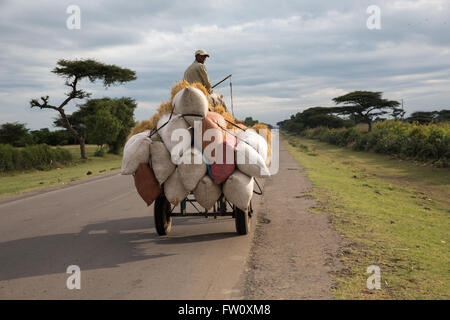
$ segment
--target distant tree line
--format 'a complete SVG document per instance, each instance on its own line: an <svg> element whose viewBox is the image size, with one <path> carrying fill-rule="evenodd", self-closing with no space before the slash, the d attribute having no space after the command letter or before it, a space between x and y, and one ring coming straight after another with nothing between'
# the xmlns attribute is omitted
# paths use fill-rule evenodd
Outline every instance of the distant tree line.
<svg viewBox="0 0 450 320"><path fill-rule="evenodd" d="M90 99L85 104L79 105L79 109L67 117L71 124L87 144L95 144L99 146L108 145L109 152L114 153L119 153L125 142L130 129L135 125L134 116L134 111L137 106L133 99L127 97L116 99L105 98L99 99ZM72 132L66 129L51 131L47 128L43 128L39 130L31 130L26 128L26 124L16 122L0 124L0 144L9 144L15 147L23 147L28 145L41 144L45 144L53 146L78 144L79 140ZM54 122L55 127L65 128L64 120L59 116Z"/></svg>
<svg viewBox="0 0 450 320"><path fill-rule="evenodd" d="M61 130L51 131L47 128L43 128L38 130L31 130L26 128L26 124L16 122L12 123L5 123L0 125L0 144L9 144L15 147L23 147L27 145L41 144L45 144L53 146L64 145L77 144L77 140L71 133L66 130Z"/></svg>
<svg viewBox="0 0 450 320"><path fill-rule="evenodd" d="M421 124L432 122L450 121L450 110L446 110L426 112L420 111L412 113L409 117L404 118L405 113L398 101L383 99L382 92L359 91L355 91L333 99L338 106L334 107L313 107L297 113L286 120L277 123L280 129L295 133L300 133L305 130L319 127L336 128L350 128L360 123L364 123L368 125L368 132L372 131L372 123L385 120L389 117L395 119L410 122L417 122Z"/></svg>
<svg viewBox="0 0 450 320"><path fill-rule="evenodd" d="M421 124L424 124L432 122L441 122L450 121L450 110L442 110L440 111L432 111L428 112L420 111L412 113L409 117L405 119L407 121L412 123L413 122L417 122Z"/></svg>
<svg viewBox="0 0 450 320"><path fill-rule="evenodd" d="M259 121L250 117L246 117L244 121L242 123L246 126L250 128L259 123ZM265 125L270 129L274 128L273 127L272 125L264 123L261 123Z"/></svg>
<svg viewBox="0 0 450 320"><path fill-rule="evenodd" d="M300 132L307 129L314 128L322 126L330 128L337 128L350 127L355 125L355 120L345 120L333 114L331 108L321 107L313 107L297 113L291 116L290 119L282 121L277 123L280 128L292 132Z"/></svg>

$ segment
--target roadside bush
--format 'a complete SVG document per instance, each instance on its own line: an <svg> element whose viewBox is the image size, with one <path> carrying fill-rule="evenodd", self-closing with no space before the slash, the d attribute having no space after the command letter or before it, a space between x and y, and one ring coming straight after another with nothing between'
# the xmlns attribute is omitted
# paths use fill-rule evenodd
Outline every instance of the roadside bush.
<svg viewBox="0 0 450 320"><path fill-rule="evenodd" d="M52 151L54 157L53 160L57 162L62 164L66 164L72 162L73 158L72 155L69 150L58 147L57 147L53 149L49 149Z"/></svg>
<svg viewBox="0 0 450 320"><path fill-rule="evenodd" d="M393 120L386 120L375 124L372 131L367 133L362 132L356 128L342 129L329 129L322 127L307 130L303 131L301 135L311 139L315 139L342 147L346 146L358 151L373 151L380 153L387 154L401 158L423 161L431 161L436 165L442 167L448 167L450 162L450 123L435 123L424 125Z"/></svg>
<svg viewBox="0 0 450 320"><path fill-rule="evenodd" d="M106 153L104 148L103 147L99 147L99 149L98 147L94 154L94 156L99 157L104 157L105 153Z"/></svg>
<svg viewBox="0 0 450 320"><path fill-rule="evenodd" d="M19 149L15 148L8 144L0 144L0 171L8 171L15 170L16 166L20 153Z"/></svg>
<svg viewBox="0 0 450 320"><path fill-rule="evenodd" d="M72 155L68 150L57 147L58 148L52 148L45 144L27 146L24 148L16 148L7 144L0 144L0 172L35 169L42 170L49 169L58 164L66 164L72 161Z"/></svg>

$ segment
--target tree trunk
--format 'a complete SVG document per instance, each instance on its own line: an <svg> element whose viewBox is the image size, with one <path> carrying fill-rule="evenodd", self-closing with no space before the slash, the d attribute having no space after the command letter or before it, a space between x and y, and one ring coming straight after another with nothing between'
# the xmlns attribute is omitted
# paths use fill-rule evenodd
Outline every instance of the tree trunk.
<svg viewBox="0 0 450 320"><path fill-rule="evenodd" d="M60 108L58 108L58 110L61 116L65 122L66 126L66 128L72 132L74 136L78 139L80 144L80 148L81 158L83 159L87 159L85 148L85 137L81 135L78 131L73 128L68 119L68 118L65 113L64 109Z"/></svg>
<svg viewBox="0 0 450 320"><path fill-rule="evenodd" d="M80 147L81 157L83 159L87 159L86 155L85 144L85 137L81 136L79 138Z"/></svg>
<svg viewBox="0 0 450 320"><path fill-rule="evenodd" d="M368 132L371 132L372 130L372 122L370 121L368 121Z"/></svg>
<svg viewBox="0 0 450 320"><path fill-rule="evenodd" d="M120 148L118 143L116 142L113 144L108 144L109 149L108 152L108 153L113 154L118 154L116 155L120 154Z"/></svg>

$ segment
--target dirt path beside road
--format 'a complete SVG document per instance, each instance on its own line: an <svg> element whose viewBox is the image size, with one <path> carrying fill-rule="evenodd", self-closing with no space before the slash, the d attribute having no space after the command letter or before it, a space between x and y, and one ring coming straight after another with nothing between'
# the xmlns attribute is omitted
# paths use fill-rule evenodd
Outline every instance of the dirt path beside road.
<svg viewBox="0 0 450 320"><path fill-rule="evenodd" d="M315 205L315 200L306 194L313 186L308 179L304 170L287 150L284 145L280 142L280 169L277 175L266 179L264 189L264 195L261 199L255 237L249 260L248 268L246 272L243 293L245 299L333 299L330 289L334 283L330 272L340 269L340 263L334 257L342 241L339 235L333 228L326 213L320 214L311 213L307 210Z"/></svg>

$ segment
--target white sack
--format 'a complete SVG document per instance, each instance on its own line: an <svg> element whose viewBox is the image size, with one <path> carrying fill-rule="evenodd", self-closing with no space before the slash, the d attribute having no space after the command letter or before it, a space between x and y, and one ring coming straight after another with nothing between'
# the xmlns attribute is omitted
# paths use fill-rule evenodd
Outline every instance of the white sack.
<svg viewBox="0 0 450 320"><path fill-rule="evenodd" d="M150 150L151 166L153 169L156 178L161 185L162 185L175 170L176 166L172 163L169 151L168 151L163 142L157 141L153 141L150 146Z"/></svg>
<svg viewBox="0 0 450 320"><path fill-rule="evenodd" d="M121 171L121 175L130 175L134 174L137 170L140 163L148 163L150 154L150 145L153 141L148 137L150 132L149 130L148 130L132 136L126 143L123 152Z"/></svg>
<svg viewBox="0 0 450 320"><path fill-rule="evenodd" d="M158 132L167 149L169 150L173 162L176 163L181 156L185 151L191 147L191 135L188 124L181 116L177 115L173 115L169 122L165 126L164 124L170 119L170 114L164 114L160 119L157 124Z"/></svg>
<svg viewBox="0 0 450 320"><path fill-rule="evenodd" d="M206 174L199 182L193 192L196 200L201 206L207 210L213 207L213 206L220 197L222 193L220 186L214 183L212 179Z"/></svg>
<svg viewBox="0 0 450 320"><path fill-rule="evenodd" d="M194 190L201 178L205 175L207 171L207 167L202 154L198 149L194 148L190 148L182 155L181 161L178 165L178 171L181 177L182 182L185 188L189 191Z"/></svg>
<svg viewBox="0 0 450 320"><path fill-rule="evenodd" d="M236 154L236 164L238 169L242 172L251 177L258 177L269 176L270 173L262 156L251 146L244 141L240 140L237 145L235 150Z"/></svg>
<svg viewBox="0 0 450 320"><path fill-rule="evenodd" d="M248 209L253 193L253 189L254 179L237 170L235 170L233 174L224 182L223 192L227 200L233 204L240 209L244 211Z"/></svg>
<svg viewBox="0 0 450 320"><path fill-rule="evenodd" d="M251 146L262 156L264 161L266 161L267 160L268 148L266 140L253 129L248 129L245 131L241 131L238 135L238 141L242 140L246 142Z"/></svg>
<svg viewBox="0 0 450 320"><path fill-rule="evenodd" d="M201 117L191 116L184 116L185 120L193 127L195 120L201 121L206 115L208 111L208 106L209 104L207 98L202 91L196 88L192 87L186 87L178 92L175 96L173 100L174 112L177 114L193 114L198 115Z"/></svg>
<svg viewBox="0 0 450 320"><path fill-rule="evenodd" d="M166 181L164 184L164 192L165 196L170 203L174 205L177 205L188 196L189 192L189 191L185 189L181 181L181 178L177 169L172 173L172 174Z"/></svg>

